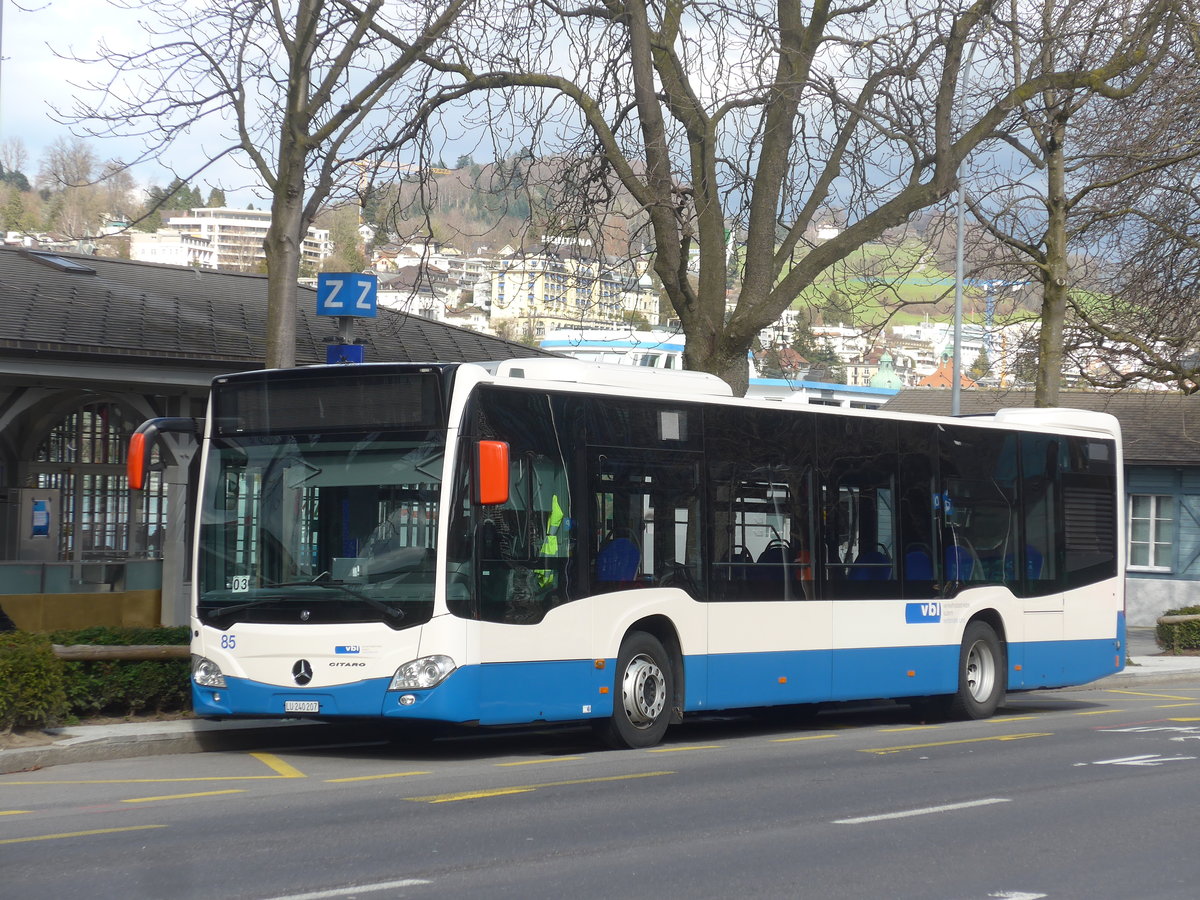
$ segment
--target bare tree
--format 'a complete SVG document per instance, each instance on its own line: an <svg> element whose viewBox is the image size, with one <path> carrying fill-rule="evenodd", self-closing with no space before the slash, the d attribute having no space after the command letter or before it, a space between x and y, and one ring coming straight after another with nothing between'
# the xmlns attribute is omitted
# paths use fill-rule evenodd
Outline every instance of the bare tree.
<svg viewBox="0 0 1200 900"><path fill-rule="evenodd" d="M1082 159L1077 178L1095 187L1074 208L1075 219L1082 224L1088 253L1079 266L1081 276L1069 298L1071 317L1078 325L1065 345L1079 377L1094 385L1111 388L1158 383L1190 394L1200 391L1200 201L1200 72L1189 42L1181 42L1172 58L1156 69L1147 88L1126 99L1090 105L1080 123L1079 146Z"/></svg>
<svg viewBox="0 0 1200 900"><path fill-rule="evenodd" d="M898 4L872 0L844 5L778 0L774 5L732 4L707 0L608 0L563 6L556 0L515 4L454 59L429 61L468 90L489 91L473 113L493 124L498 109L525 126L525 141L542 155L557 153L590 163L591 171L576 178L597 189L589 198L602 208L609 197L603 186L615 178L646 216L656 272L687 334L686 365L718 374L741 392L747 387L746 356L758 331L773 322L824 270L953 191L958 166L971 150L997 138L1021 105L1049 90L1105 89L1138 68L1152 48L1144 32L1171 12L1170 0L1138 0L1127 13L1138 24L1093 65L1052 67L978 80L964 100L960 94L965 49L974 41L995 58L1009 7L994 0L961 4L932 0ZM819 242L814 235L833 208L845 218L838 234ZM731 266L741 267L741 293L728 316L725 299ZM730 237L741 246L738 253L728 253Z"/></svg>
<svg viewBox="0 0 1200 900"><path fill-rule="evenodd" d="M268 272L267 367L289 367L295 362L295 308L303 238L324 203L355 191L361 173L379 156L396 150L412 137L417 126L406 112L409 101L421 95L417 62L422 55L436 59L436 47L469 0L421 0L386 9L383 0L354 4L333 0L111 0L116 6L138 10L148 49L133 52L102 46L93 62L110 69L109 75L90 84L90 100L77 105L68 119L91 134L142 137L145 150L131 165L152 158L165 161L168 149L190 141L206 122L220 134L218 147L208 148L196 169L181 176L188 183L227 155L239 158L271 194L272 221L264 243Z"/></svg>
<svg viewBox="0 0 1200 900"><path fill-rule="evenodd" d="M1197 73L1184 59L1189 53L1181 18L1148 14L1130 20L1128 3L1108 0L1037 0L1033 5L1012 0L1003 38L1014 81L1062 69L1082 70L1106 65L1134 39L1144 49L1137 66L1126 67L1119 76L1094 83L1049 84L1020 103L1007 139L1015 154L985 158L967 180L970 207L992 252L980 254L981 263L1008 280L1033 282L1041 291L1034 403L1040 406L1057 405L1064 367L1070 357L1079 358L1081 330L1067 327L1073 298L1088 294L1090 267L1083 261L1097 247L1091 235L1105 214L1100 211L1122 183L1138 180L1197 156L1200 146L1190 129L1160 130L1151 142L1136 140L1146 127L1126 119L1127 136L1107 130L1101 119L1117 124L1112 112L1154 95L1168 84L1166 73L1182 64L1191 70L1192 85Z"/></svg>
<svg viewBox="0 0 1200 900"><path fill-rule="evenodd" d="M24 172L25 167L29 160L28 151L22 139L17 136L10 136L0 142L0 170L7 172Z"/></svg>
<svg viewBox="0 0 1200 900"><path fill-rule="evenodd" d="M105 193L99 183L102 175L100 161L93 147L79 137L59 137L47 148L41 161L36 183L49 197L49 218L57 230L72 238L80 241L95 234L105 211Z"/></svg>
<svg viewBox="0 0 1200 900"><path fill-rule="evenodd" d="M52 190L60 190L66 188L79 188L91 185L95 182L100 161L93 147L86 141L78 137L59 137L46 149L40 165L37 182L40 187Z"/></svg>

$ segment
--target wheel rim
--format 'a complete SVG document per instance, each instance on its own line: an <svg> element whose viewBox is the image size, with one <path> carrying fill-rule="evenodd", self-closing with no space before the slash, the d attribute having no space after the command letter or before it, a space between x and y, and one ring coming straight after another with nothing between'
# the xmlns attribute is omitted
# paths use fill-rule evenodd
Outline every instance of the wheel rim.
<svg viewBox="0 0 1200 900"><path fill-rule="evenodd" d="M967 691L976 702L983 702L989 699L994 689L996 677L996 662L991 648L985 641L976 641L971 647L967 656L964 677Z"/></svg>
<svg viewBox="0 0 1200 900"><path fill-rule="evenodd" d="M649 728L660 716L666 704L666 681L664 673L651 657L640 654L631 659L623 675L622 688L622 700L626 715L631 724L639 728Z"/></svg>

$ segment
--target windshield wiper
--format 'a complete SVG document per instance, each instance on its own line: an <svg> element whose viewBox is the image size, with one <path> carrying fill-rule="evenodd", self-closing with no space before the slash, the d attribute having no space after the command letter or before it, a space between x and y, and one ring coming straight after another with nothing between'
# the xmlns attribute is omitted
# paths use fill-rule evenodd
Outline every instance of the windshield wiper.
<svg viewBox="0 0 1200 900"><path fill-rule="evenodd" d="M339 582L328 581L324 582L316 581L307 582L287 582L270 586L274 587L297 586L303 585L314 586L326 589L336 589L363 602L372 608L397 621L403 619L405 615L404 611L359 591L353 589Z"/></svg>

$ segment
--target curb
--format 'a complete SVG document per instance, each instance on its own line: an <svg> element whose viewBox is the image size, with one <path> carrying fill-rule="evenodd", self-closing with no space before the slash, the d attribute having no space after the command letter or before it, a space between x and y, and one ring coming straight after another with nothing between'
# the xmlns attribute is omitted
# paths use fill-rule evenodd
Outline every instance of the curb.
<svg viewBox="0 0 1200 900"><path fill-rule="evenodd" d="M1200 676L1200 666L1192 669L1181 669L1162 671L1152 671L1146 672L1125 670L1090 683L1070 688L1063 688L1063 690L1085 690L1110 688L1116 685L1127 686L1131 684L1150 685L1169 683L1177 681L1194 680Z"/></svg>
<svg viewBox="0 0 1200 900"><path fill-rule="evenodd" d="M323 723L306 721L279 721L245 726L235 723L221 723L223 727L190 730L68 737L53 743L34 747L0 750L0 774L9 774L71 763L83 763L166 755L253 749L267 749L346 742L360 736L356 728L333 730Z"/></svg>

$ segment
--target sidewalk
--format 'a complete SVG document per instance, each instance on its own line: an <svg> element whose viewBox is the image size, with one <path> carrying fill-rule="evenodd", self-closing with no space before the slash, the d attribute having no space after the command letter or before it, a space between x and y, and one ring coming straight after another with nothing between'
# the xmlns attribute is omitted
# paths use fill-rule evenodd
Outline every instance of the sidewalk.
<svg viewBox="0 0 1200 900"><path fill-rule="evenodd" d="M56 765L168 754L306 746L380 739L380 730L371 724L329 724L308 720L240 720L214 721L188 719L171 721L71 726L47 731L52 740L41 745L0 750L0 775ZM1148 685L1200 679L1200 656L1159 656L1153 628L1130 628L1128 636L1130 663L1124 671L1084 686L1080 689L1103 689L1115 686Z"/></svg>

